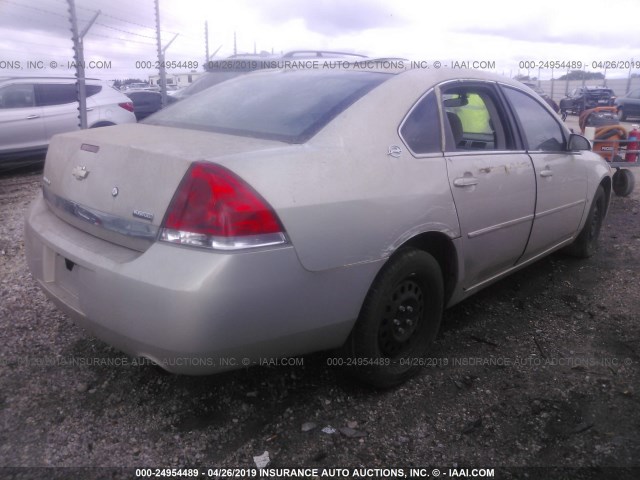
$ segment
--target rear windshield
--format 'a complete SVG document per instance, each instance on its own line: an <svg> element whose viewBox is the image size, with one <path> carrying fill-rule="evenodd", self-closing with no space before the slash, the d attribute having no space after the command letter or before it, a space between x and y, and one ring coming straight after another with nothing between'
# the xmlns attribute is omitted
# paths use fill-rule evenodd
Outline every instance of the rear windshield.
<svg viewBox="0 0 640 480"><path fill-rule="evenodd" d="M277 140L293 143L302 143L315 134L337 115L369 91L390 77L389 73L359 72L341 70L333 72L311 70L301 71L288 70L252 73L224 82L179 102L159 112L143 123L209 131Z"/></svg>
<svg viewBox="0 0 640 480"><path fill-rule="evenodd" d="M181 99L200 92L217 84L244 74L248 72L242 71L236 71L230 70L228 71L216 71L210 72L199 78L187 87L181 90L175 97Z"/></svg>

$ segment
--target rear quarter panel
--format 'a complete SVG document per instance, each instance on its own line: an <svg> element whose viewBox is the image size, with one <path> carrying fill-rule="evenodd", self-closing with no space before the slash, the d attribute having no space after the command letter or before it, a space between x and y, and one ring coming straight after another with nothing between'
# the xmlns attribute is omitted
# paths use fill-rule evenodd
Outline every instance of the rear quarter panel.
<svg viewBox="0 0 640 480"><path fill-rule="evenodd" d="M342 113L306 144L285 148L274 159L274 151L253 155L246 161L228 159L228 165L258 190L277 211L304 267L314 272L367 262L374 262L388 257L403 243L415 235L427 231L441 231L452 237L460 236L457 217L447 179L446 166L442 152L423 158L413 157L398 135L398 126L419 97L432 86L398 76L388 80ZM389 147L394 145L402 148L398 158L388 155Z"/></svg>

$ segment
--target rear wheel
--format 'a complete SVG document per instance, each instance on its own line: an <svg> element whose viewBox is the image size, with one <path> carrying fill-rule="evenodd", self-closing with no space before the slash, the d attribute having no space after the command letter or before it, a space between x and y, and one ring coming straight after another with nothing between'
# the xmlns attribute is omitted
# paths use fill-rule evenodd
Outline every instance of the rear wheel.
<svg viewBox="0 0 640 480"><path fill-rule="evenodd" d="M613 189L616 195L625 197L629 195L633 192L635 184L635 178L633 174L630 170L624 169L619 169L614 173L613 178Z"/></svg>
<svg viewBox="0 0 640 480"><path fill-rule="evenodd" d="M606 209L606 195L603 187L599 186L594 196L586 222L581 232L572 244L568 246L565 250L570 255L580 258L587 258L592 256L596 251L600 232Z"/></svg>
<svg viewBox="0 0 640 480"><path fill-rule="evenodd" d="M391 387L408 379L418 372L431 343L437 335L442 316L444 291L442 275L438 262L428 253L408 247L400 251L388 261L376 278L366 298L358 319L345 346L345 353L353 374L366 383L378 387Z"/></svg>

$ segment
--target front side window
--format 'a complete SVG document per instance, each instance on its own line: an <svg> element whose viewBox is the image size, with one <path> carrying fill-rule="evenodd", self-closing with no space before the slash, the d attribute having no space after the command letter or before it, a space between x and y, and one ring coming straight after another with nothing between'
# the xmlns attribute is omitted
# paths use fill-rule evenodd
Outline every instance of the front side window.
<svg viewBox="0 0 640 480"><path fill-rule="evenodd" d="M33 107L35 103L34 98L34 92L33 85L29 84L13 84L0 88L0 108L4 109Z"/></svg>
<svg viewBox="0 0 640 480"><path fill-rule="evenodd" d="M534 99L525 93L509 87L505 87L504 90L507 97L511 103L522 127L529 151L565 151L565 139L562 129L550 112Z"/></svg>
<svg viewBox="0 0 640 480"><path fill-rule="evenodd" d="M432 153L441 151L440 128L437 100L434 92L430 92L417 104L406 119L401 127L400 133L407 146L416 154Z"/></svg>

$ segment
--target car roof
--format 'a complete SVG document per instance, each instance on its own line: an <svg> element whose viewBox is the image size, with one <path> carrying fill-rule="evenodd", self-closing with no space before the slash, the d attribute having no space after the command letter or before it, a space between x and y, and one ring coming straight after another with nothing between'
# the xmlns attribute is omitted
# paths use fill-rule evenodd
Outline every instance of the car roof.
<svg viewBox="0 0 640 480"><path fill-rule="evenodd" d="M443 68L439 69L407 68L403 67L391 68L383 61L376 67L376 59L366 59L362 61L350 62L343 70L348 73L369 72L389 74L392 78L386 83L406 83L406 88L401 88L402 94L414 95L438 84L468 81L484 81L500 83L523 90L524 85L520 82L494 73L477 70L467 70ZM248 73L246 75L267 75L285 72L295 75L312 69L297 68L291 69L263 69ZM327 68L313 69L320 75L324 72L328 75L336 72L337 69ZM409 65L405 60L404 65Z"/></svg>
<svg viewBox="0 0 640 480"><path fill-rule="evenodd" d="M449 81L489 81L498 82L522 89L522 83L495 73L485 71L468 69L463 70L459 69L443 68L438 69L412 68L406 67L410 64L408 60L400 58L368 58L360 60L342 63L345 70L356 72L369 72L386 73L406 78L420 80L421 85L434 85ZM319 71L331 72L336 70L331 68L323 69ZM286 69L286 71L303 71L306 69ZM285 69L275 69L275 71L285 71ZM326 58L327 63L333 59ZM274 70L261 70L265 72Z"/></svg>
<svg viewBox="0 0 640 480"><path fill-rule="evenodd" d="M269 52L235 54L220 60L227 60L231 59L238 60L275 59L310 58L329 58L342 57L363 58L367 58L366 55L350 52L343 51L323 50L293 50L282 54L268 53Z"/></svg>

